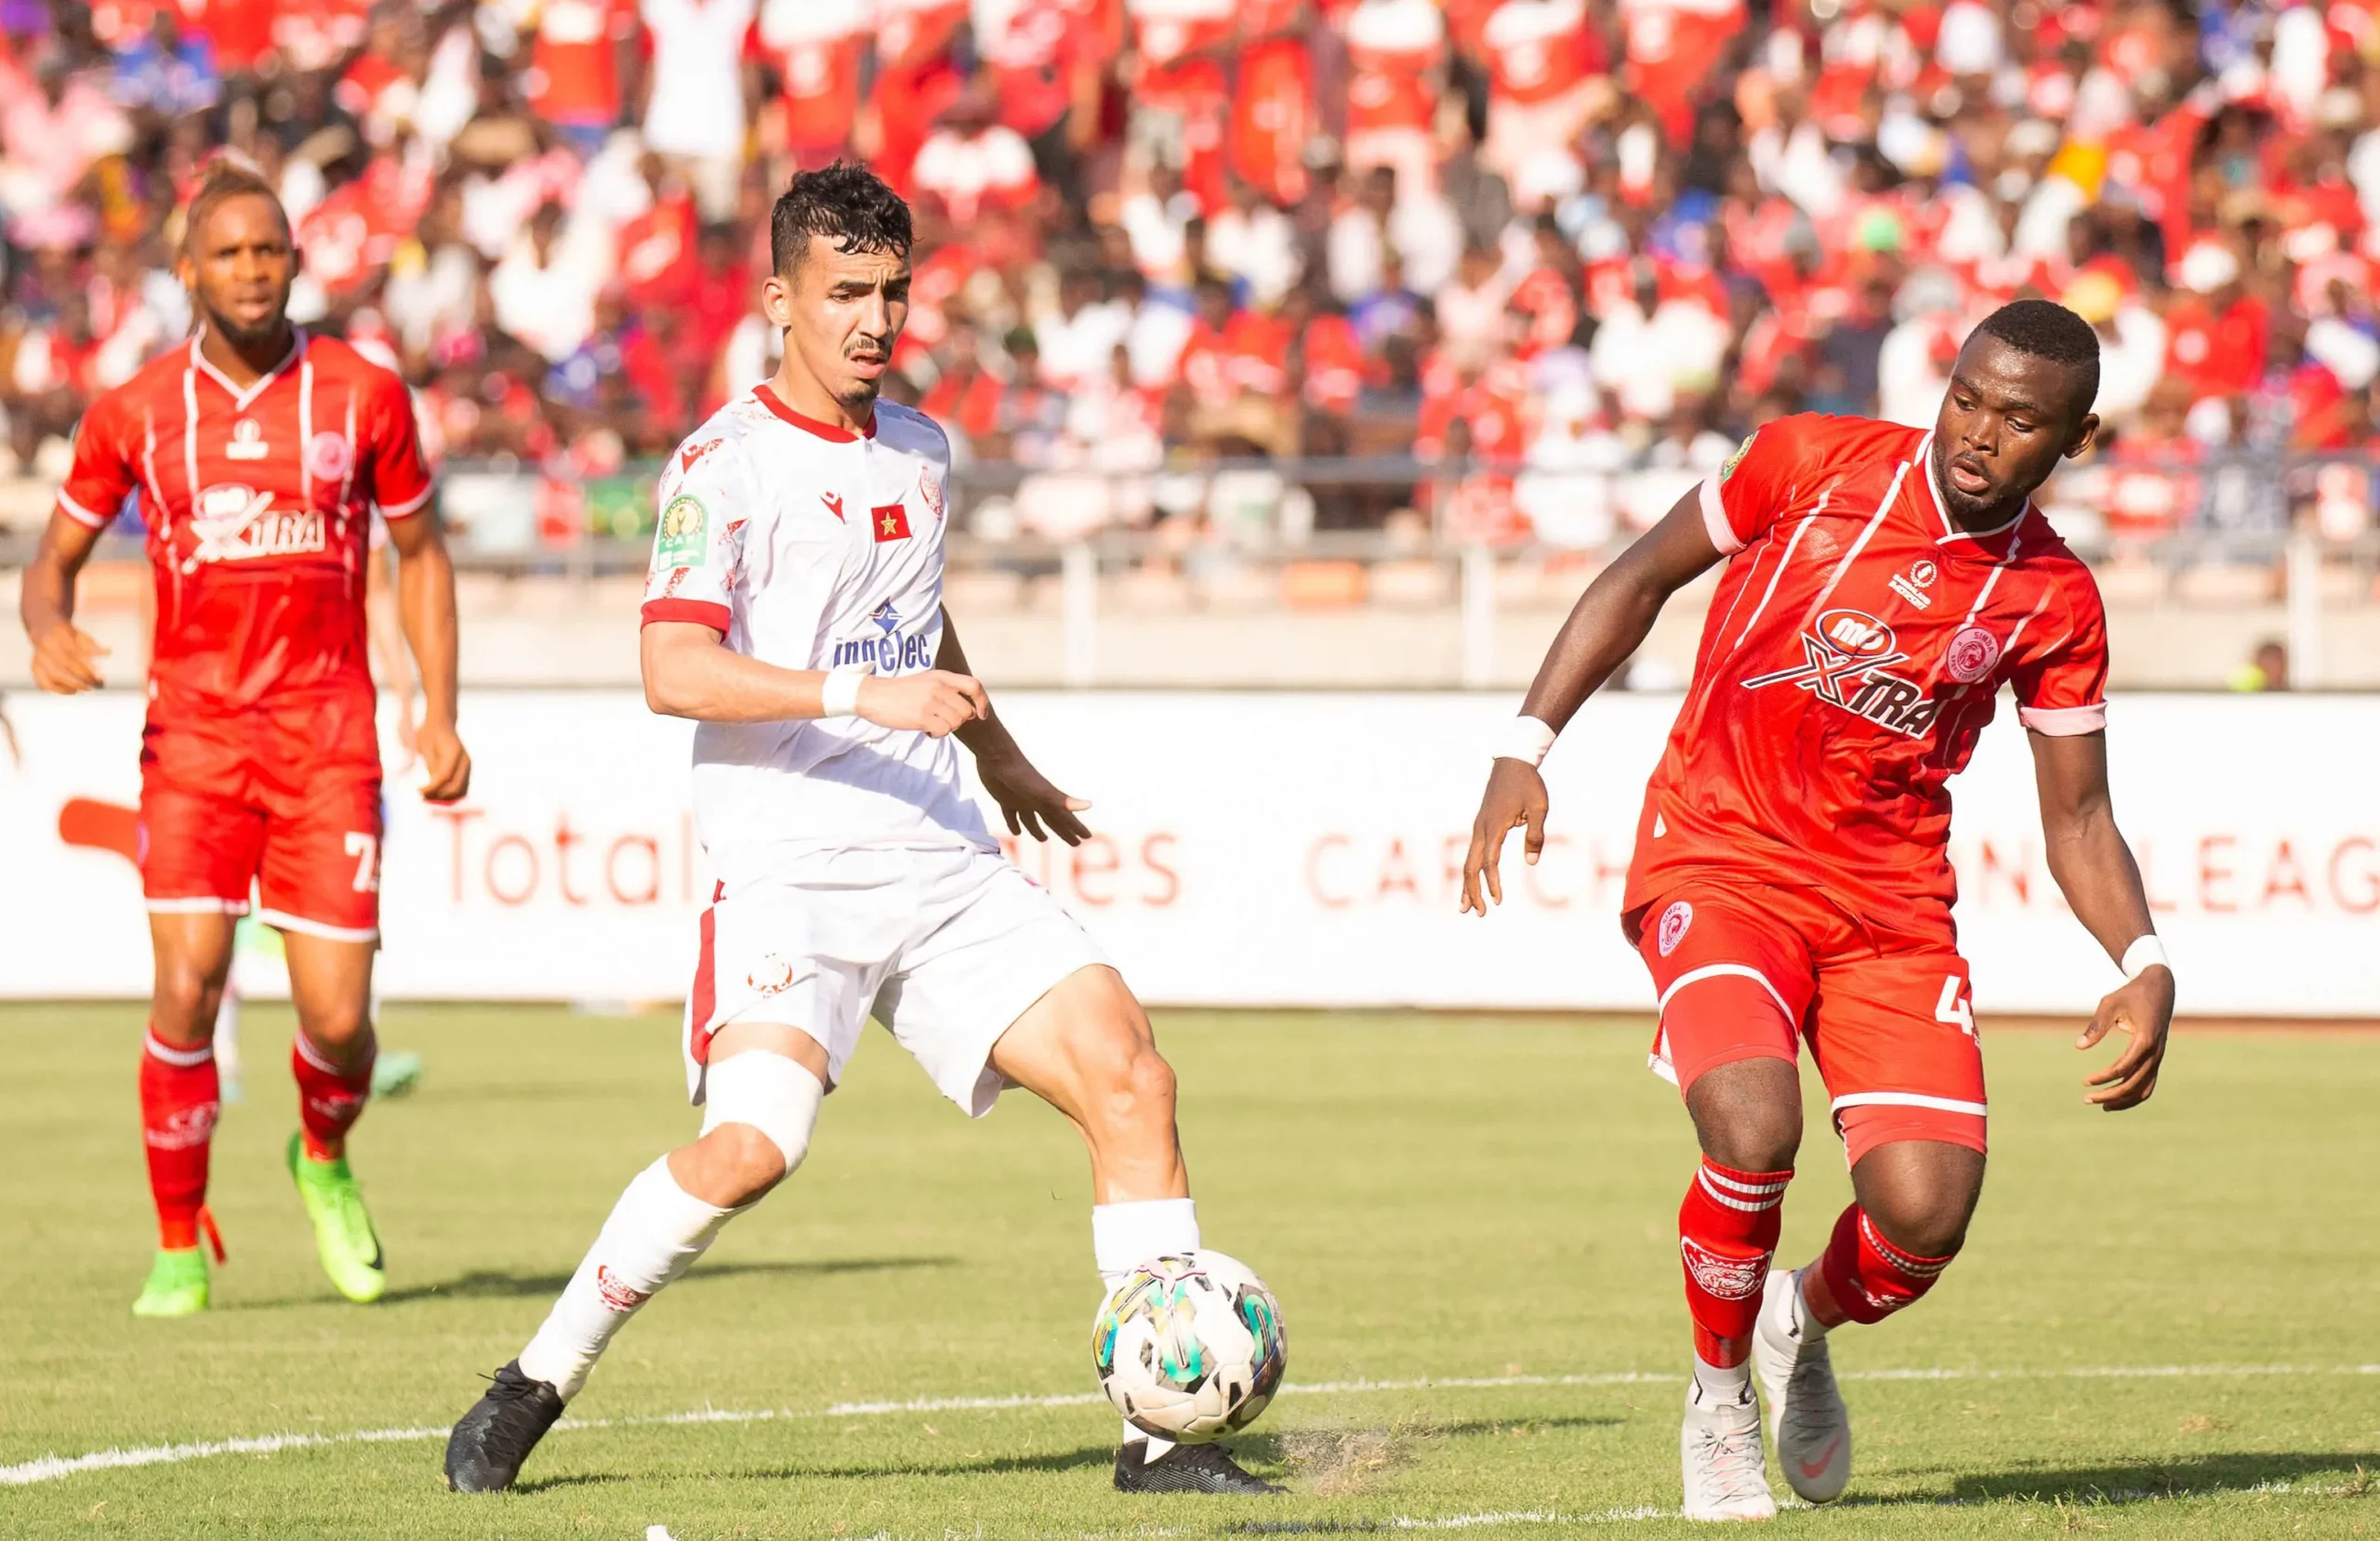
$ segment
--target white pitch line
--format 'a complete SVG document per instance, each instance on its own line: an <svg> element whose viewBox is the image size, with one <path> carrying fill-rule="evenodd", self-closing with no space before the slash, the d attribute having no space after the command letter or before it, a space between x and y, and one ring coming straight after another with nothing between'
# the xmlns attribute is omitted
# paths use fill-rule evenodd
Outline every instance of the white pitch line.
<svg viewBox="0 0 2380 1541"><path fill-rule="evenodd" d="M329 1434L293 1432L99 1451L73 1456L50 1455L0 1468L0 1485L32 1485L89 1471L175 1464L223 1455L259 1455L349 1443L397 1442L443 1438L448 1429L424 1426L386 1428ZM907 1413L1048 1408L1097 1404L1106 1401L1102 1393L998 1395L841 1403L809 1410L703 1408L659 1415L592 1419L562 1418L555 1430L680 1425L757 1423L785 1419L868 1416ZM2380 1376L2380 1363L2338 1366L2264 1365L2081 1366L2028 1371L1947 1367L1890 1369L1844 1373L1839 1378L1856 1381L2006 1381L2056 1379L2135 1379ZM1439 1390L1680 1384L1684 1376L1671 1373L1616 1372L1612 1373L1331 1381L1284 1385L1279 1396L1362 1394Z"/></svg>

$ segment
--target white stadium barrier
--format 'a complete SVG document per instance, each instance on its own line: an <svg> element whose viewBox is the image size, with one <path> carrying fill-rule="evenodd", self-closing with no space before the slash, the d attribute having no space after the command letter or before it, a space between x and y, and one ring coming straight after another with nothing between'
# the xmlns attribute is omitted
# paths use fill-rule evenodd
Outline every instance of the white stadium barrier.
<svg viewBox="0 0 2380 1541"><path fill-rule="evenodd" d="M1535 870L1508 847L1505 907L1485 922L1455 913L1458 874L1494 727L1516 708L1511 695L1016 691L998 698L1021 742L1059 784L1093 800L1094 841L1076 850L1025 843L1015 859L1074 910L1149 1002L1183 1006L1396 1006L1646 1010L1651 994L1614 920L1643 786L1675 710L1674 698L1617 695L1594 701L1549 757L1553 841ZM467 693L462 726L478 770L468 804L433 810L393 775L384 877L384 991L392 998L653 1001L683 996L708 883L688 809L687 724L652 718L633 691ZM2204 1015L2380 1019L2380 697L2120 696L2110 713L2116 801L2175 958L2185 1011ZM83 837L137 801L140 698L115 691L77 700L10 695L19 759L0 770L0 996L142 997L151 965L136 871L125 855L61 838L61 823ZM1961 929L1979 1012L2083 1012L2117 975L2064 909L2044 863L2023 734L2004 710L1954 790Z"/></svg>

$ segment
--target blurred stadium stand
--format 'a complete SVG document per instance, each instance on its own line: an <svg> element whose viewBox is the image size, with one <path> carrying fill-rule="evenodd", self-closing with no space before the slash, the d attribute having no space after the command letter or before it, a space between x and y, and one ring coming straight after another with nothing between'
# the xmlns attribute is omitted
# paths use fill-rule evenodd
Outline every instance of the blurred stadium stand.
<svg viewBox="0 0 2380 1541"><path fill-rule="evenodd" d="M376 351L413 383L466 570L466 671L479 681L621 681L633 677L633 577L651 531L650 467L707 410L774 366L753 296L770 198L795 167L862 154L917 202L916 305L892 388L951 427L960 457L952 592L982 666L1005 682L1414 685L1514 684L1596 565L1762 421L1805 409L1929 420L1957 337L1989 308L2021 294L2061 298L2101 328L2108 442L2043 494L2062 530L2100 566L2122 684L2222 686L2263 639L2286 639L2297 684L2380 688L2380 7L1926 0L165 0L0 4L0 595L45 518L82 404L188 329L170 266L173 207L211 154L243 154L281 186L307 259L298 312ZM106 562L86 582L86 612L137 642L137 572ZM1672 683L1690 656L1693 616L1665 621L1637 682ZM0 685L22 681L22 639L0 636Z"/></svg>

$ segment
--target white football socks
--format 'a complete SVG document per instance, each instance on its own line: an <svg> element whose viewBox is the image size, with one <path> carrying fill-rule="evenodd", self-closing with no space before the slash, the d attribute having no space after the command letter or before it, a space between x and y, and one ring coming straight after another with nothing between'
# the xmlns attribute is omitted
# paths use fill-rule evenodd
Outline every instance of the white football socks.
<svg viewBox="0 0 2380 1541"><path fill-rule="evenodd" d="M576 1394L612 1337L652 1295L684 1273L709 1245L726 1221L741 1210L717 1208L685 1192L670 1175L666 1155L638 1175L626 1188L595 1242L533 1339L518 1357L523 1375L554 1386L566 1402Z"/></svg>
<svg viewBox="0 0 2380 1541"><path fill-rule="evenodd" d="M1752 1399L1751 1381L1752 1368L1749 1358L1731 1368L1717 1366L1705 1362L1698 1352L1694 1357L1693 1377L1707 1401L1722 1404L1748 1404Z"/></svg>
<svg viewBox="0 0 2380 1541"><path fill-rule="evenodd" d="M1106 1291L1111 1292L1133 1268L1156 1258L1197 1251L1200 1241L1194 1199L1185 1198L1095 1205L1091 1216L1095 1263ZM1154 1461L1173 1448L1172 1442L1157 1438L1124 1421L1123 1442L1147 1441L1144 1461Z"/></svg>

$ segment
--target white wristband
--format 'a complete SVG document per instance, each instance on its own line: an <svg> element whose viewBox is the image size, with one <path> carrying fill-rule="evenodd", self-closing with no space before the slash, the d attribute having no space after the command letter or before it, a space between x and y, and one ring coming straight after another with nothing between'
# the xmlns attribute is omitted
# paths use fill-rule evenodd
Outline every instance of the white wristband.
<svg viewBox="0 0 2380 1541"><path fill-rule="evenodd" d="M1504 726L1495 742L1492 757L1519 759L1533 767L1540 766L1555 741L1556 731L1540 719L1527 715L1516 717Z"/></svg>
<svg viewBox="0 0 2380 1541"><path fill-rule="evenodd" d="M830 718L856 716L861 681L867 677L866 670L836 670L828 673L823 684L821 695L822 716Z"/></svg>
<svg viewBox="0 0 2380 1541"><path fill-rule="evenodd" d="M2123 954L2120 966L2127 980L2136 979L2151 966L2171 967L2165 949L2160 938L2155 933L2146 933L2135 940Z"/></svg>

